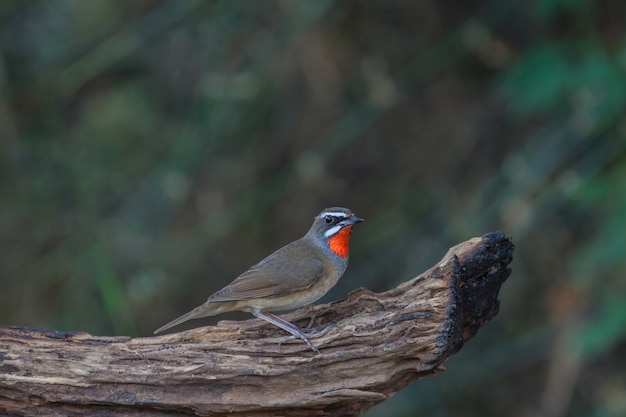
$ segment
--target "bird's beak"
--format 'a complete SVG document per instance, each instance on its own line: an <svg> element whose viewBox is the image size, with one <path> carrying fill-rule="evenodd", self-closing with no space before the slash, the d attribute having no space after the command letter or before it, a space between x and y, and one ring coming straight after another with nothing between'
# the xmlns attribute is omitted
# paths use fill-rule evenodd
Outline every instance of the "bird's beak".
<svg viewBox="0 0 626 417"><path fill-rule="evenodd" d="M351 224L354 224L359 223L364 221L364 219L356 216L352 216L350 220Z"/></svg>

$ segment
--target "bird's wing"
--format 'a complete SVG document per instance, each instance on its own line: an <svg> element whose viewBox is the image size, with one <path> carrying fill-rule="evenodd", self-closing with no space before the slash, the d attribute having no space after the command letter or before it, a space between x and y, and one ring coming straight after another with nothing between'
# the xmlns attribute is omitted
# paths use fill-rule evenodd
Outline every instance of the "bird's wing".
<svg viewBox="0 0 626 417"><path fill-rule="evenodd" d="M237 278L230 284L209 297L209 301L236 301L266 297L273 297L308 288L312 285L322 276L324 268L323 261L316 257L306 257L302 259L296 259L292 256L281 256L279 250L252 267Z"/></svg>

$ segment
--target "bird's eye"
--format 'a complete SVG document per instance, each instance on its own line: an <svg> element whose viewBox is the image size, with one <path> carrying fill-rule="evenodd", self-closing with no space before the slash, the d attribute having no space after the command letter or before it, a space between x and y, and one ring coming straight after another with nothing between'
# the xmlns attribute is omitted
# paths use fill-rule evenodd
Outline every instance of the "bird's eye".
<svg viewBox="0 0 626 417"><path fill-rule="evenodd" d="M332 216L328 215L327 214L324 218L325 222L328 224L329 224L333 223L333 219L334 220Z"/></svg>

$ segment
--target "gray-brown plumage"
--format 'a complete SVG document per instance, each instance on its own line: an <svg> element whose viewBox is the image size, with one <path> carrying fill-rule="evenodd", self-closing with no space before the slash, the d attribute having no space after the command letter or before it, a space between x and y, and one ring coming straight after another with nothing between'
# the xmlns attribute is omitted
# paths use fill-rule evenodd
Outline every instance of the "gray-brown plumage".
<svg viewBox="0 0 626 417"><path fill-rule="evenodd" d="M156 330L155 334L161 332L188 320L209 316L231 311L246 311L279 327L306 342L314 351L318 351L310 342L304 333L295 325L269 312L294 309L313 303L329 291L337 282L346 270L348 262L348 246L352 225L364 221L345 208L334 207L325 210L317 216L308 232L301 238L281 248L250 268L225 287L210 296L205 303L191 311Z"/></svg>

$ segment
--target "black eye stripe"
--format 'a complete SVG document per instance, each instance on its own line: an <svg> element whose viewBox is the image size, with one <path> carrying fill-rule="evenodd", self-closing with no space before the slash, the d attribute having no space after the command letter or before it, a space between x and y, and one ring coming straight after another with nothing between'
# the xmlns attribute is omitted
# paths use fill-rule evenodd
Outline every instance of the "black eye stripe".
<svg viewBox="0 0 626 417"><path fill-rule="evenodd" d="M341 212L335 212L337 211L333 212L326 212L322 213L321 217L329 224L343 220L347 219L351 216L349 214Z"/></svg>

